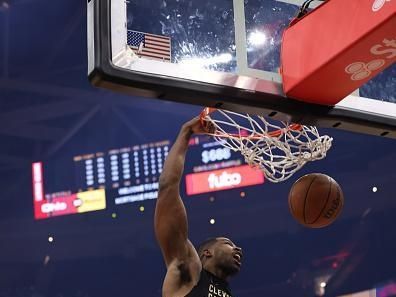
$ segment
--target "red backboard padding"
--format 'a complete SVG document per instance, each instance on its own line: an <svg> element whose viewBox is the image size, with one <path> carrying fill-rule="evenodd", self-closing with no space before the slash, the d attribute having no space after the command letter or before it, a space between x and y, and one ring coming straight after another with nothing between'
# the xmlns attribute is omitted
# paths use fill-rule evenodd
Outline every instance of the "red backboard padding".
<svg viewBox="0 0 396 297"><path fill-rule="evenodd" d="M328 105L334 105L355 90L396 61L396 0L329 0L305 16L285 30L283 37L281 53L281 69L284 93L289 97L307 102Z"/></svg>

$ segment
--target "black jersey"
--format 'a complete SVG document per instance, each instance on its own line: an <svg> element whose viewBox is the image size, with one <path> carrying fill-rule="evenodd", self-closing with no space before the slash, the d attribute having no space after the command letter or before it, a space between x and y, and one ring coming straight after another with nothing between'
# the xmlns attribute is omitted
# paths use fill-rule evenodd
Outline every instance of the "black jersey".
<svg viewBox="0 0 396 297"><path fill-rule="evenodd" d="M192 291L184 297L232 297L232 295L227 282L220 279L211 273L203 269L202 269L199 282L192 290Z"/></svg>

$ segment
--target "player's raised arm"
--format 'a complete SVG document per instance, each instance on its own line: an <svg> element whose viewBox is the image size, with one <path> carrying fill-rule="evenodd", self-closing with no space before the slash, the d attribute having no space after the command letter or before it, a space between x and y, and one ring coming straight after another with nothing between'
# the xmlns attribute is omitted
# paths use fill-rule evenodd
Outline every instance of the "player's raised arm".
<svg viewBox="0 0 396 297"><path fill-rule="evenodd" d="M159 184L159 192L156 207L154 224L156 237L161 248L166 265L168 269L168 273L165 279L164 287L171 287L171 291L178 291L177 285L183 286L185 283L189 287L194 286L194 281L198 279L202 267L197 253L195 249L188 239L188 224L186 211L182 200L180 196L180 183L183 173L186 154L190 137L194 133L199 133L203 132L200 123L199 118L195 118L183 125L166 159L160 179Z"/></svg>

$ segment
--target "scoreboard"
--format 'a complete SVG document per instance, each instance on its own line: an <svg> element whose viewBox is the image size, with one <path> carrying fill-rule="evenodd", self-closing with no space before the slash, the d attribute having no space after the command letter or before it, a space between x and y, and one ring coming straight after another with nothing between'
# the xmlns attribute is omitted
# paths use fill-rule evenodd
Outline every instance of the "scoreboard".
<svg viewBox="0 0 396 297"><path fill-rule="evenodd" d="M116 188L155 181L162 170L163 162L168 153L169 147L169 140L160 142L135 146L126 148L110 150L107 154L103 153L90 154L74 157L75 169L76 185L80 190L90 188L104 187L109 188Z"/></svg>
<svg viewBox="0 0 396 297"><path fill-rule="evenodd" d="M69 160L65 160L61 166L59 162L36 162L32 164L33 195L34 201L34 214L36 219L42 219L56 216L102 210L140 201L156 199L158 195L158 180L163 168L164 161L167 156L171 146L170 140L161 141L99 152L75 156ZM204 134L191 138L185 166L185 174L184 178L185 192L183 196L190 195L195 195L264 183L264 174L259 170L253 169L246 165L240 154L228 149Z"/></svg>
<svg viewBox="0 0 396 297"><path fill-rule="evenodd" d="M186 195L193 195L248 186L256 185L264 183L264 174L260 170L251 168L250 166L246 165L239 152L234 152L229 148L223 146L208 136L200 136L191 138L189 152L197 157L194 165L187 168L185 177L186 191Z"/></svg>
<svg viewBox="0 0 396 297"><path fill-rule="evenodd" d="M110 150L106 155L102 154L88 155L78 156L74 158L76 171L77 184L80 192L83 188L87 189L101 187L106 188L106 196L113 201L116 205L156 198L158 189L158 178L162 171L162 167L169 150L170 141L162 141L160 142L138 145L128 148Z"/></svg>
<svg viewBox="0 0 396 297"><path fill-rule="evenodd" d="M138 201L157 198L158 189L158 178L162 171L162 167L169 150L170 141L163 141L110 150L106 152L99 152L76 156L61 168L54 168L56 164L45 164L41 162L32 163L34 210L35 218L40 219L62 215L100 210L104 210L110 204L118 205ZM57 181L57 176L63 177L61 182ZM69 171L70 174L66 175L61 171ZM53 189L47 191L47 188Z"/></svg>

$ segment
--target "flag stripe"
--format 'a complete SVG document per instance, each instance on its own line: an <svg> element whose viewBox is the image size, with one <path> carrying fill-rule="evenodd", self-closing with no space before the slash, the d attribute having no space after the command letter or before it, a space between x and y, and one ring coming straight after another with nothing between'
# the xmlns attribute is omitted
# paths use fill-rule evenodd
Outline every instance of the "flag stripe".
<svg viewBox="0 0 396 297"><path fill-rule="evenodd" d="M166 54L169 52L167 51L162 49L152 48L146 47L144 50L146 51L158 53Z"/></svg>
<svg viewBox="0 0 396 297"><path fill-rule="evenodd" d="M151 49L147 48L146 48L142 50L142 52L151 53L155 53L165 55L168 53L167 51ZM138 47L132 47L130 48L136 51L138 51Z"/></svg>
<svg viewBox="0 0 396 297"><path fill-rule="evenodd" d="M165 42L169 43L170 42L170 38L169 37L155 36L145 35L147 36L145 36L147 40L151 40L156 41Z"/></svg>
<svg viewBox="0 0 396 297"><path fill-rule="evenodd" d="M170 45L170 43L165 43L164 45L164 43L148 40L146 38L146 45L153 45L160 46L166 48L168 48Z"/></svg>
<svg viewBox="0 0 396 297"><path fill-rule="evenodd" d="M161 58L160 59L170 60L170 58L167 58L162 55L158 54L149 53L145 52L139 54L142 56L153 57Z"/></svg>
<svg viewBox="0 0 396 297"><path fill-rule="evenodd" d="M131 47L131 48L134 52L136 54L140 56L155 57L161 59L170 60L170 57L164 57L164 55L162 54L151 53L151 52L144 50L139 53L137 48L135 47Z"/></svg>

